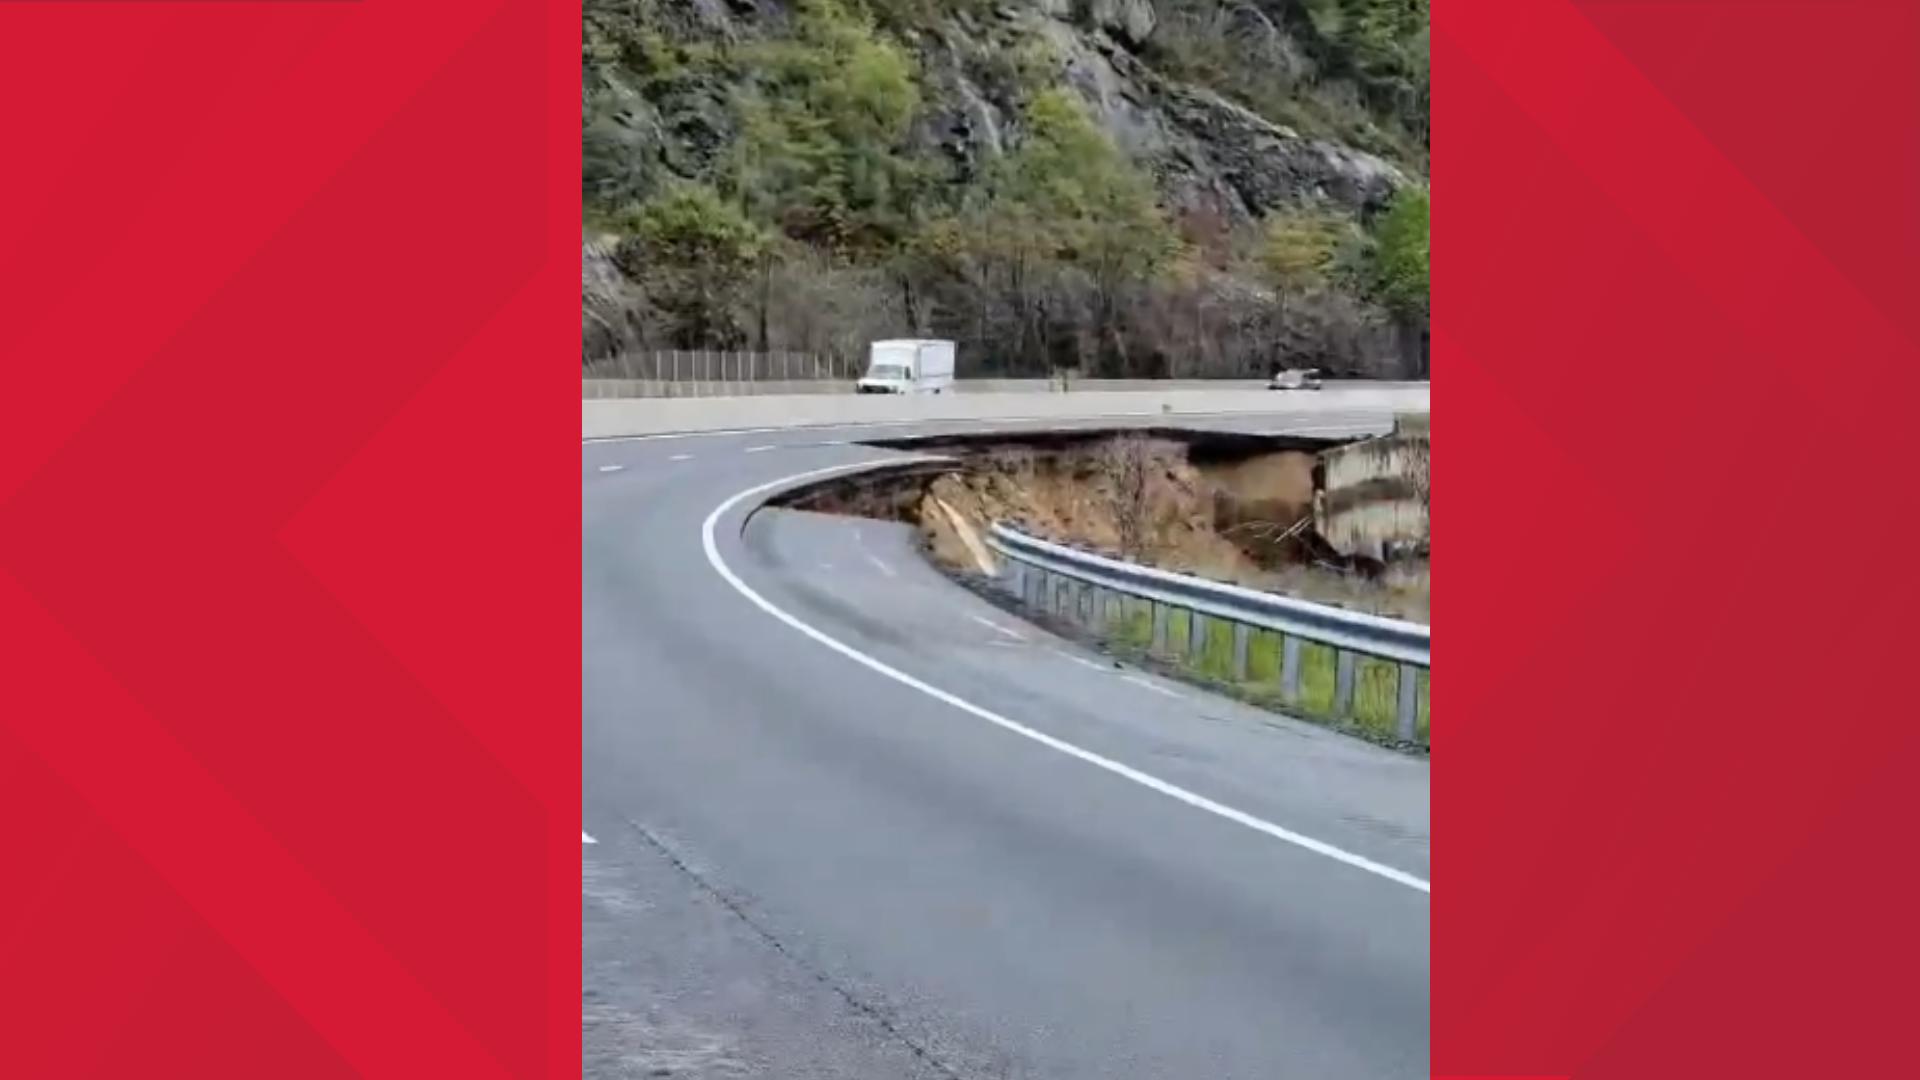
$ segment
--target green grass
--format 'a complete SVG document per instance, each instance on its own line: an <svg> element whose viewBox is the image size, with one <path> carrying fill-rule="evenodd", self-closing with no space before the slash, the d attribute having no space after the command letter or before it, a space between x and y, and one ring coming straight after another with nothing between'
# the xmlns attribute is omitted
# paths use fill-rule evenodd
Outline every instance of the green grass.
<svg viewBox="0 0 1920 1080"><path fill-rule="evenodd" d="M1189 660L1190 624L1195 615L1183 609L1175 608L1168 611L1167 619L1167 632L1166 653L1168 657Z"/></svg>
<svg viewBox="0 0 1920 1080"><path fill-rule="evenodd" d="M1371 735L1393 739L1397 730L1398 667L1394 662L1368 657L1361 657L1356 660L1353 720Z"/></svg>
<svg viewBox="0 0 1920 1080"><path fill-rule="evenodd" d="M1257 688L1268 689L1277 697L1282 670L1283 635L1272 630L1256 629L1252 631L1249 649L1248 682Z"/></svg>
<svg viewBox="0 0 1920 1080"><path fill-rule="evenodd" d="M1301 673L1301 706L1310 712L1324 716L1332 714L1336 688L1336 651L1334 647L1302 640L1300 653Z"/></svg>
<svg viewBox="0 0 1920 1080"><path fill-rule="evenodd" d="M1234 678L1233 623L1177 609L1168 609L1165 653L1153 653L1153 603L1131 597L1115 596L1106 612L1104 639L1109 650L1137 662L1158 661L1233 696L1279 711L1328 723L1375 742L1396 743L1399 666L1392 661L1356 656L1353 713L1348 719L1333 716L1337 679L1337 649L1302 639L1300 643L1300 700L1286 703L1283 693L1284 635L1270 630L1249 629L1246 678ZM1426 745L1430 729L1430 672L1420 671L1416 688L1416 742ZM1192 619L1201 619L1202 643L1196 654L1191 647Z"/></svg>
<svg viewBox="0 0 1920 1080"><path fill-rule="evenodd" d="M1202 617L1204 624L1203 650L1194 665L1201 675L1227 682L1233 679L1233 625L1222 620Z"/></svg>
<svg viewBox="0 0 1920 1080"><path fill-rule="evenodd" d="M1109 637L1118 644L1134 649L1145 649L1150 645L1152 636L1152 618L1150 606L1131 597L1120 597L1110 610L1110 621L1107 632Z"/></svg>
<svg viewBox="0 0 1920 1080"><path fill-rule="evenodd" d="M1430 671L1422 671L1418 676L1417 697L1416 740L1424 745L1430 745Z"/></svg>

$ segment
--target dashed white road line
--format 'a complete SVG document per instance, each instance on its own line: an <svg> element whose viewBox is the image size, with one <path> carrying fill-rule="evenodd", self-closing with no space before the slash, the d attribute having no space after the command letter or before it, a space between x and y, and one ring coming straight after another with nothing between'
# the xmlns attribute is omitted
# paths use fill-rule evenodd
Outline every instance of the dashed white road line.
<svg viewBox="0 0 1920 1080"><path fill-rule="evenodd" d="M857 462L808 471L747 488L724 500L710 512L702 524L702 547L710 565L730 587L759 609L807 637L878 674L1004 730L1081 761L1207 813L1430 896L1432 886L1428 880L1286 828L1246 812L1208 798L1140 770L1008 718L937 687L846 644L773 604L743 581L720 555L716 535L720 518L745 501L786 485L866 467L871 463Z"/></svg>
<svg viewBox="0 0 1920 1080"><path fill-rule="evenodd" d="M974 621L996 632L1016 641L1025 641L1025 637L1017 632L1002 626L990 619L974 614L969 613L968 617Z"/></svg>
<svg viewBox="0 0 1920 1080"><path fill-rule="evenodd" d="M856 525L853 530L853 536L856 546L860 548L862 556L889 578L894 578L898 575L888 564L867 548L862 530Z"/></svg>
<svg viewBox="0 0 1920 1080"><path fill-rule="evenodd" d="M670 456L669 460L675 462L680 462L692 460L694 455L687 453L677 453Z"/></svg>
<svg viewBox="0 0 1920 1080"><path fill-rule="evenodd" d="M1160 685L1140 676L1129 674L1120 676L1125 681L1161 695L1176 699L1184 699L1184 695Z"/></svg>
<svg viewBox="0 0 1920 1080"><path fill-rule="evenodd" d="M745 453L750 454L762 453L776 449L775 445L756 445L758 446L749 447L744 450Z"/></svg>
<svg viewBox="0 0 1920 1080"><path fill-rule="evenodd" d="M622 471L627 467L619 464L600 465L597 470L601 473L612 473Z"/></svg>
<svg viewBox="0 0 1920 1080"><path fill-rule="evenodd" d="M582 836L583 840L583 845L590 844L595 844L598 842L583 830Z"/></svg>

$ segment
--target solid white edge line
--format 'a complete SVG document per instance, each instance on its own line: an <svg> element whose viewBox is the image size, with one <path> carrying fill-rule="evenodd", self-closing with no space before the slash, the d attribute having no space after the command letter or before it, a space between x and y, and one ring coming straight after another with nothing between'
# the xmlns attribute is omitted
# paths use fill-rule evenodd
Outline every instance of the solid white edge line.
<svg viewBox="0 0 1920 1080"><path fill-rule="evenodd" d="M1183 699L1184 696L1175 691L1157 684L1141 676L1131 674L1121 675L1122 680L1166 697L1178 699Z"/></svg>
<svg viewBox="0 0 1920 1080"><path fill-rule="evenodd" d="M1111 674L1113 669L1106 665L1056 649L1055 653L1062 658L1104 674Z"/></svg>
<svg viewBox="0 0 1920 1080"><path fill-rule="evenodd" d="M748 488L726 499L707 516L702 527L702 545L708 562L727 584L761 610L822 645L875 672L994 725L1201 810L1282 841L1430 895L1430 881L1285 828L1010 719L916 678L833 638L768 601L735 574L718 552L715 529L723 516L744 501L785 485L870 466L872 462L858 462L811 470Z"/></svg>
<svg viewBox="0 0 1920 1080"><path fill-rule="evenodd" d="M969 613L968 618L996 632L1016 641L1025 641L1024 637L1015 631L1002 626L992 620L976 614Z"/></svg>

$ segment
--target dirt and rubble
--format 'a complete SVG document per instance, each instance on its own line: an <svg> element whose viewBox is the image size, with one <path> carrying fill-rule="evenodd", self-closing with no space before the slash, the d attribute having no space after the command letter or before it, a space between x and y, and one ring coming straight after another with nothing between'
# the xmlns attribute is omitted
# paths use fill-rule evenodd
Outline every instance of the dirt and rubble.
<svg viewBox="0 0 1920 1080"><path fill-rule="evenodd" d="M1425 559L1405 559L1386 564L1343 556L1317 535L1312 522L1317 451L1334 444L1325 441L1172 433L1097 433L1027 439L977 439L911 444L956 459L807 489L785 501L798 508L912 522L919 528L931 557L951 570L978 573L983 554L981 540L995 520L1011 524L1035 535L1169 569L1353 609L1423 622L1429 621L1429 569Z"/></svg>

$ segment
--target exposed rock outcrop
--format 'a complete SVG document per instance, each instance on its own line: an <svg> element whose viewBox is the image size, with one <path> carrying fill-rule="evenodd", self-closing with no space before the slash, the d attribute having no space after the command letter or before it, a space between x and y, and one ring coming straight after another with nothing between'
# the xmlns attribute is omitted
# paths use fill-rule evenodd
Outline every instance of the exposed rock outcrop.
<svg viewBox="0 0 1920 1080"><path fill-rule="evenodd" d="M610 250L590 236L583 236L582 254L583 338L583 357L592 359L616 355L639 340L638 328L633 325L638 299L632 287L614 264Z"/></svg>
<svg viewBox="0 0 1920 1080"><path fill-rule="evenodd" d="M1242 221L1306 200L1326 201L1356 211L1372 210L1412 177L1380 157L1340 144L1304 136L1204 88L1172 79L1153 68L1145 51L1161 21L1151 0L1013 0L975 15L959 11L909 40L926 90L915 133L952 163L963 182L1016 140L1029 87L1002 78L1005 70L1043 44L1044 68L1027 77L1072 88L1122 150L1153 174L1171 205L1205 206ZM728 85L691 76L651 90L652 102L622 92L631 143L652 143L657 164L667 174L704 179L735 133L727 105ZM662 0L663 14L681 32L707 41L741 41L779 30L790 13L773 0ZM1229 31L1255 62L1302 74L1311 66L1296 44L1257 3L1229 6Z"/></svg>

